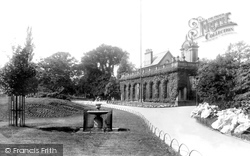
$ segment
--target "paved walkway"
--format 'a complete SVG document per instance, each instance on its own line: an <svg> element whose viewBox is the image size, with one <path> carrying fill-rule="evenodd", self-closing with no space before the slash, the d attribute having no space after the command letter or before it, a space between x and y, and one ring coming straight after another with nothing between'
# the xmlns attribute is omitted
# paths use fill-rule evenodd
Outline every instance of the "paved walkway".
<svg viewBox="0 0 250 156"><path fill-rule="evenodd" d="M194 149L200 152L204 156L250 156L250 143L230 136L224 135L216 131L214 131L196 122L196 120L190 117L190 112L196 107L192 106L185 107L163 108L144 108L113 105L103 103L103 106L109 107L114 106L118 108L124 108L133 110L139 112L143 115L155 126L167 133L170 134L171 138L174 138L178 140L179 144L184 143L188 147L190 151ZM75 101L78 103L84 104L84 101Z"/></svg>

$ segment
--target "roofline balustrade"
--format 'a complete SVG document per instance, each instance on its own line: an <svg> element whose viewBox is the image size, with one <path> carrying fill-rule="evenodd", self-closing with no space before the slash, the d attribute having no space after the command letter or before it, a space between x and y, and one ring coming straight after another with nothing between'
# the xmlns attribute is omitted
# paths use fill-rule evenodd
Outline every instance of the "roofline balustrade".
<svg viewBox="0 0 250 156"><path fill-rule="evenodd" d="M198 66L198 62L194 62L180 61L176 61L162 65L156 65L142 68L142 77L146 77L151 76L158 75L166 73L170 73L178 70L179 69L197 70ZM140 78L140 69L138 69L138 70L131 73L123 74L120 79L121 81L131 79L135 79Z"/></svg>

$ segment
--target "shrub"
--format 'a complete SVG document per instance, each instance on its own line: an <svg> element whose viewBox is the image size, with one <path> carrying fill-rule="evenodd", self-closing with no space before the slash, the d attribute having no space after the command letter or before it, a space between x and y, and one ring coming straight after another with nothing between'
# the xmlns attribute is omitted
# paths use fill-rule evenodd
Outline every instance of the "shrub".
<svg viewBox="0 0 250 156"><path fill-rule="evenodd" d="M57 92L51 92L53 93L49 93L48 92L47 97L52 98L58 98L56 97L60 94Z"/></svg>
<svg viewBox="0 0 250 156"><path fill-rule="evenodd" d="M65 100L69 100L70 102L70 96L63 94L58 94L56 97L56 98Z"/></svg>
<svg viewBox="0 0 250 156"><path fill-rule="evenodd" d="M70 99L71 99L69 95L63 94L61 94L57 92L48 93L44 92L39 92L36 97L41 98L48 97L49 98L53 98L66 100L70 101Z"/></svg>

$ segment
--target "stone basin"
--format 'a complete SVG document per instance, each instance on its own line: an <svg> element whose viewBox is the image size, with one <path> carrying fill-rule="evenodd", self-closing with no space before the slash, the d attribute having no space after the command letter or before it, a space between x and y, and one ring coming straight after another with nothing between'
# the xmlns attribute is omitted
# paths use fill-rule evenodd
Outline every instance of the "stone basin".
<svg viewBox="0 0 250 156"><path fill-rule="evenodd" d="M102 130L103 128L103 117L102 119L101 115L109 113L107 112L109 111L99 110L91 110L87 111L88 114L92 114L96 116L95 117L93 121L94 125L95 126L91 129L94 130Z"/></svg>
<svg viewBox="0 0 250 156"><path fill-rule="evenodd" d="M108 111L94 110L89 110L91 111L86 111L88 112L86 113L99 115L106 114L108 113Z"/></svg>

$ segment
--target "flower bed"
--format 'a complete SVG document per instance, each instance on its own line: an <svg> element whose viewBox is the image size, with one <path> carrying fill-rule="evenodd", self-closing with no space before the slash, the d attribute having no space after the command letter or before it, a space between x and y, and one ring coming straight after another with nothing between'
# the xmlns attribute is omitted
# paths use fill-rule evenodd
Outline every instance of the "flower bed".
<svg viewBox="0 0 250 156"><path fill-rule="evenodd" d="M28 98L26 102L26 116L29 118L44 118L61 117L65 117L78 114L82 114L84 107L82 106L77 105L69 101L65 100L56 99L44 98Z"/></svg>
<svg viewBox="0 0 250 156"><path fill-rule="evenodd" d="M135 101L127 102L116 101L112 101L109 103L119 105L130 106L137 107L152 108L163 108L172 107L176 107L176 105L171 103L159 103L147 102L143 102L143 103Z"/></svg>
<svg viewBox="0 0 250 156"><path fill-rule="evenodd" d="M209 127L219 131L224 134L230 134L250 141L250 115L245 112L243 108L232 108L224 110L219 111L217 106L211 105L207 103L202 103L204 104L199 104L191 113L191 117L193 117L197 119L197 121Z"/></svg>

